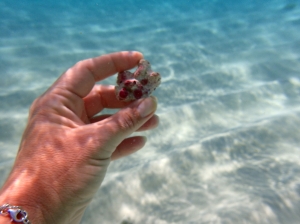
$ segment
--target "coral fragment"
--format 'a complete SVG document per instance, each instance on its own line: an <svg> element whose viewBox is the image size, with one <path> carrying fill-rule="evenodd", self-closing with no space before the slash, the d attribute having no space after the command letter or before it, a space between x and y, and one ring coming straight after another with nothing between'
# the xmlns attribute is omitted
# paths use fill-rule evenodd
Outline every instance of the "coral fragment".
<svg viewBox="0 0 300 224"><path fill-rule="evenodd" d="M138 64L137 70L133 74L129 71L123 71L118 73L117 82L117 86L115 86L115 91L117 99L123 101L131 101L150 96L153 91L160 85L161 81L161 77L159 73L151 70L151 65L147 60L141 59Z"/></svg>

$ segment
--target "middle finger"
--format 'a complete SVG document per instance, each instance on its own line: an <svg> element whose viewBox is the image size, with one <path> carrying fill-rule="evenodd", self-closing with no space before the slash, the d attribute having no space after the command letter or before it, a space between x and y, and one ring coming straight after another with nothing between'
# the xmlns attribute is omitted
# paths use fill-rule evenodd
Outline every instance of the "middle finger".
<svg viewBox="0 0 300 224"><path fill-rule="evenodd" d="M137 132L141 131L145 131L156 128L158 126L159 122L159 117L155 114L145 123L137 130L136 130ZM90 123L95 123L103 120L111 116L112 115L106 114L102 115L100 115L92 118L90 119Z"/></svg>

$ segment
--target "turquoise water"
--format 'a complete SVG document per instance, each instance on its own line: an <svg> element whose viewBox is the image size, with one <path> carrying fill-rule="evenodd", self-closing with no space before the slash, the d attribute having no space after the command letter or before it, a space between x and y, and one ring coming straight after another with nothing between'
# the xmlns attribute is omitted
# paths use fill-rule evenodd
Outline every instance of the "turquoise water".
<svg viewBox="0 0 300 224"><path fill-rule="evenodd" d="M158 114L161 122L157 130L146 133L149 141L143 150L129 157L112 163L104 182L85 214L82 223L152 223L163 224L167 223L260 224L269 223L276 224L299 223L300 217L300 7L299 1L278 0L262 1L220 1L182 1L139 1L135 0L119 1L61 1L57 3L37 1L1 0L0 8L0 184L4 181L13 162L25 124L30 104L39 95L63 72L79 60L121 50L140 50L151 63L154 70L161 73L163 82L155 93L159 100ZM104 81L104 84L115 84L115 76Z"/></svg>

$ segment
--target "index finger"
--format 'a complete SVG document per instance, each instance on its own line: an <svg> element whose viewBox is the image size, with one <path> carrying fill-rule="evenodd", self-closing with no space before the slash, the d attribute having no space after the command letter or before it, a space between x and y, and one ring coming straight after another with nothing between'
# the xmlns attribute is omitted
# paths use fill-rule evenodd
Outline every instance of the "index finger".
<svg viewBox="0 0 300 224"><path fill-rule="evenodd" d="M118 72L130 69L136 66L139 60L143 58L143 56L140 52L130 51L124 51L122 52L118 52L105 55L94 58L87 59L79 62L69 69L54 83L53 88L57 87L65 89L83 98L91 91L96 82L104 79Z"/></svg>

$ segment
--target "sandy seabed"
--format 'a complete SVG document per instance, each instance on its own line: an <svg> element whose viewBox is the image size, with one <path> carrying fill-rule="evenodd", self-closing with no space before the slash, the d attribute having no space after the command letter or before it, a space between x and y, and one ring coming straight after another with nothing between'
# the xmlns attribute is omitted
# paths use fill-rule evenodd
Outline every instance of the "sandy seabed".
<svg viewBox="0 0 300 224"><path fill-rule="evenodd" d="M13 162L26 121L29 106L34 99L48 88L60 74L79 60L121 50L139 50L150 61L154 70L162 74L162 83L155 93L159 100L158 114L161 122L157 130L147 132L148 143L143 150L129 157L112 163L102 186L84 215L82 224L95 223L194 223L293 224L300 220L300 71L300 4L281 0L262 1L225 1L165 1L161 3L157 1L90 1L86 3L77 2L43 3L36 1L21 2L4 0L0 4L0 146L0 182L3 183ZM115 84L115 76L102 82L106 84Z"/></svg>

